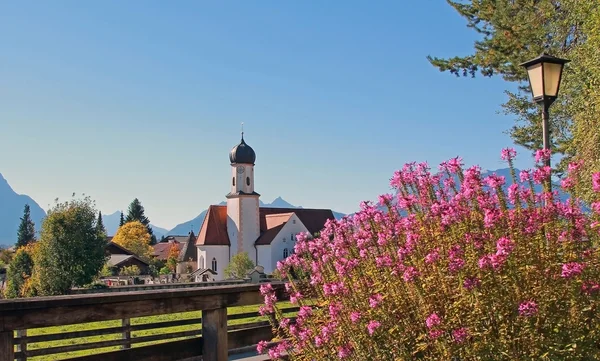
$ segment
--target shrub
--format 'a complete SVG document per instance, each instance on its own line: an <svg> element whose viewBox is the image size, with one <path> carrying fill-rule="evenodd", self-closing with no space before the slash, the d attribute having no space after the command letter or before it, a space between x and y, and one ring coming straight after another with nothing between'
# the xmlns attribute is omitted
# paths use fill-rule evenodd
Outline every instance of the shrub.
<svg viewBox="0 0 600 361"><path fill-rule="evenodd" d="M440 173L432 174L427 164L407 164L390 179L396 194L380 196L378 205L363 203L359 212L350 218L328 222L317 238L299 235L294 254L277 266L282 276L291 275L286 287L291 301L301 307L295 322L282 316L270 284L260 287L266 301L260 313L270 314L277 340L284 340L272 348L261 342L258 349L276 359L285 350L292 360L374 359L379 360L566 360L600 359L600 324L598 316L600 281L598 242L599 236L600 202L592 204L592 212L585 214L577 197L561 202L555 193L537 189L549 179L549 169L543 166L516 174L512 164L515 151L508 148L501 153L512 169L512 184L496 174L483 178L479 167L463 168L459 157L442 163ZM565 188L578 181L580 163L571 165ZM594 179L596 192L600 192L600 173ZM540 151L538 163L548 155Z"/></svg>
<svg viewBox="0 0 600 361"><path fill-rule="evenodd" d="M130 266L122 267L120 271L119 270L119 275L124 276L137 276L141 274L141 270L140 269L137 265L132 265Z"/></svg>

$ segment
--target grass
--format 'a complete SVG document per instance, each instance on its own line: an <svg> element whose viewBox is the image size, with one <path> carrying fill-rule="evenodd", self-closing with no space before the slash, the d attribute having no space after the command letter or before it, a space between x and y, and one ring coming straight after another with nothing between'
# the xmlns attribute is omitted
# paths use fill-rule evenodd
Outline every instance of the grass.
<svg viewBox="0 0 600 361"><path fill-rule="evenodd" d="M78 331L90 330L121 326L121 320L116 320L112 321L107 321L32 329L28 330L28 336L33 336ZM121 333L53 341L33 343L27 345L28 350L43 349L52 347L72 345L111 340L117 340L121 338ZM197 318L201 318L201 311L194 311L182 313L160 315L136 318L131 318L131 326L136 325L160 322L173 321ZM120 345L111 347L99 348L88 350L82 350L51 355L28 358L29 360L40 361L62 360L68 358L93 354L112 351L120 349ZM132 338L145 336L162 334L201 329L201 324L193 324L191 325L178 326L136 331L131 333ZM254 305L250 306L243 306L233 307L228 309L228 315L254 312L258 311L259 305ZM250 323L262 321L267 321L265 317L257 316L259 317L253 317L228 321L228 325L233 325ZM186 337L133 344L132 347L139 347L157 343L174 341L187 338ZM292 305L288 302L280 302L281 307L291 307Z"/></svg>

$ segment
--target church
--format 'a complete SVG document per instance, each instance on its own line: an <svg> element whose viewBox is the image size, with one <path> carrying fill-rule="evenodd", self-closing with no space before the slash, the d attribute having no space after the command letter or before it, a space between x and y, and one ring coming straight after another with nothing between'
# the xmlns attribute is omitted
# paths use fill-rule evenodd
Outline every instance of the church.
<svg viewBox="0 0 600 361"><path fill-rule="evenodd" d="M229 158L231 166L230 192L226 196L226 205L210 205L196 240L198 270L206 269L213 271L215 281L225 279L224 271L232 257L241 252L246 252L256 265L263 267L266 274L272 273L276 268L277 262L292 254L295 244L295 235L304 232L314 234L323 228L327 220L335 218L332 211L327 209L281 208L259 207L260 194L255 191L254 172L256 157L255 151L244 141L244 133L242 132L241 142L230 151Z"/></svg>

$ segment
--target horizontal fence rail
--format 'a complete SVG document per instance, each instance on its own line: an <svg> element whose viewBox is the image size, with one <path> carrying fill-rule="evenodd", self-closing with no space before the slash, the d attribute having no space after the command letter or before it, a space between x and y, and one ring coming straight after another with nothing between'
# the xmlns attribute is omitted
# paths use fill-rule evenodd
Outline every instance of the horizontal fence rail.
<svg viewBox="0 0 600 361"><path fill-rule="evenodd" d="M221 286L207 288L127 292L121 293L63 296L0 301L0 361L26 360L35 357L55 355L85 350L108 348L112 350L70 358L69 360L87 361L94 360L102 361L133 360L146 361L178 360L201 357L206 361L226 361L230 350L246 347L272 338L272 330L267 318L254 311L227 315L227 307L258 305L263 301L257 285ZM120 325L96 325L91 329L76 330L60 329L47 333L36 333L31 329L59 326L75 325L103 321L119 322ZM190 317L174 320L148 322L141 317L176 314L201 310ZM285 298L283 284L273 283L280 300ZM296 306L281 309L285 314L292 315L299 310ZM39 344L59 342L57 346Z"/></svg>

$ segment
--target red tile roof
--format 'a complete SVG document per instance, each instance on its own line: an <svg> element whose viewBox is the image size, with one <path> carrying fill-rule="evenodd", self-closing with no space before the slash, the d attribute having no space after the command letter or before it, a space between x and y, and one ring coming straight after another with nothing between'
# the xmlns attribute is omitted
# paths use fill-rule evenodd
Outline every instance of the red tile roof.
<svg viewBox="0 0 600 361"><path fill-rule="evenodd" d="M229 246L230 244L227 231L227 206L211 205L208 210L199 232L196 243L196 245L224 245Z"/></svg>
<svg viewBox="0 0 600 361"><path fill-rule="evenodd" d="M311 234L318 232L323 228L327 220L335 218L331 210L321 209L289 208L269 208L265 207L260 209L260 238L256 240L256 244L269 244L281 229L285 223L289 220L292 214L296 214L300 220ZM197 239L196 245L215 245L230 246L227 230L227 209L226 205L211 205L208 210Z"/></svg>
<svg viewBox="0 0 600 361"><path fill-rule="evenodd" d="M167 260L171 246L174 245L178 247L180 254L185 244L177 241L173 241L171 242L161 242L154 245L153 248L154 252L153 252L152 256L159 260Z"/></svg>

